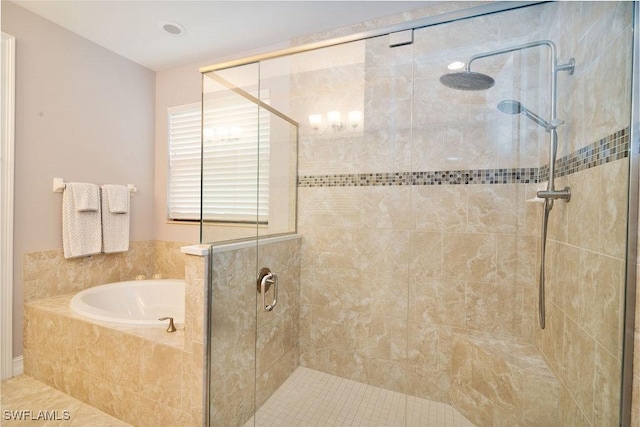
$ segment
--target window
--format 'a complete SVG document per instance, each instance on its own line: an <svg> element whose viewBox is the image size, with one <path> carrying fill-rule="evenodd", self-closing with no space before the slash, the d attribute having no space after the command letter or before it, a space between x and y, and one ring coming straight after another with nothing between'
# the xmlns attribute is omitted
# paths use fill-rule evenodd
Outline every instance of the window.
<svg viewBox="0 0 640 427"><path fill-rule="evenodd" d="M254 104L235 96L216 98L215 102L207 102L204 113L205 121L202 131L204 137L203 156L204 160L203 197L203 220L208 221L239 223L267 223L269 212L269 144L270 126L269 115ZM168 109L169 160L168 217L173 220L200 220L201 140L201 105L197 103Z"/></svg>

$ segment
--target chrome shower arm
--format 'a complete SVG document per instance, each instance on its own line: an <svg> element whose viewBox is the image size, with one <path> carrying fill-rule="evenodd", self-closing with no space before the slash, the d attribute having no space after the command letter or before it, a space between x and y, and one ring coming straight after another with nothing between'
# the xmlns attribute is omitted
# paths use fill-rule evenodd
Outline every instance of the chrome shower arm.
<svg viewBox="0 0 640 427"><path fill-rule="evenodd" d="M470 71L470 67L472 62L478 59L499 55L509 53L516 51L523 50L531 48L545 45L550 47L552 56L555 63L555 45L552 41L548 40L543 40L529 43L496 50L482 53L474 55L470 57L465 70Z"/></svg>
<svg viewBox="0 0 640 427"><path fill-rule="evenodd" d="M484 58L542 46L546 46L550 48L551 52L550 70L551 82L551 93L550 122L552 123L557 119L556 115L557 93L557 71L567 71L572 75L575 68L575 62L572 57L568 63L559 66L557 65L556 48L555 44L549 40L541 40L539 41L518 45L496 50L478 54L471 56L467 62L466 71L471 73L471 65L473 61Z"/></svg>

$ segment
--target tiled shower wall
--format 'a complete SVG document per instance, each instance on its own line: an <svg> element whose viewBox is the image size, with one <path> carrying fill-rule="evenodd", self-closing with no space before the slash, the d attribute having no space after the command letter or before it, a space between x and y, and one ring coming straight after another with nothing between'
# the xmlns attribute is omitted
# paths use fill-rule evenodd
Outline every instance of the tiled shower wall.
<svg viewBox="0 0 640 427"><path fill-rule="evenodd" d="M534 195L538 161L538 140L544 141L544 132L528 123L497 112L494 104L508 96L530 99L528 106L535 109L538 104L537 54L528 52L508 60L528 78L506 68L504 58L479 64L477 69L498 74L502 80L492 92L458 92L442 86L437 79L447 71L447 64L487 50L541 39L539 8L465 21L415 31L413 44L389 49L387 36L336 48L326 56L343 65L330 69L309 65L323 59L321 52L308 55L294 74L293 85L301 94L293 102L303 114L335 108L363 110L365 126L350 133L315 132L302 126L300 152L299 230L303 237L302 267L301 364L322 371L440 401L449 401L453 335L460 332L529 343L533 338L537 254L540 205L525 202ZM518 143L525 137L528 145Z"/></svg>
<svg viewBox="0 0 640 427"><path fill-rule="evenodd" d="M571 3L557 2L545 9L543 21L547 26L549 38L555 40L561 57L576 57L576 70L573 76L561 75L559 80L558 115L567 122L559 129L559 157L578 151L584 159L567 175L556 180L557 187L571 186L572 196L570 203L556 203L550 215L548 249L549 269L547 275L547 327L544 331L536 330L535 342L561 383L560 400L562 425L618 425L625 268L628 159L618 154L629 147L631 40L632 4L625 2L587 2ZM598 147L608 143L600 140L621 130L622 132L609 139L609 148L599 151Z"/></svg>
<svg viewBox="0 0 640 427"><path fill-rule="evenodd" d="M587 425L614 421L619 380L620 312L624 274L625 211L627 160L615 152L624 148L629 112L630 5L622 3L561 2L414 31L414 44L389 49L387 37L373 39L302 56L299 64L292 62L293 110L300 115L299 231L304 237L302 249L300 363L311 368L432 399L447 401L451 380L452 334L461 333L536 344L561 382L562 419L571 425L577 416ZM458 92L442 87L437 80L449 62L485 51L547 38L557 43L560 64L575 56L577 64L575 75L559 74L558 116L566 122L559 130L559 156L569 165L556 186L572 185L572 203L557 202L551 214L549 241L547 330L537 331L537 273L541 204L525 202L533 197L540 175L544 178L548 133L522 116L506 116L494 108L501 99L516 99L545 117L549 107L547 69L547 48L474 62L474 70L491 73L498 81L492 90L480 92ZM339 132L305 128L306 115L332 109L364 111L364 126ZM341 65L331 68L310 65L328 58Z"/></svg>

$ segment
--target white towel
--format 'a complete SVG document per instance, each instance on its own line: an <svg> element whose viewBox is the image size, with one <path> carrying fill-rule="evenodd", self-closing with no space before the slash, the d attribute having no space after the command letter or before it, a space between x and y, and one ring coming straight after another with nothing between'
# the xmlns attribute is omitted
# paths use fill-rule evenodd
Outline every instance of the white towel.
<svg viewBox="0 0 640 427"><path fill-rule="evenodd" d="M126 185L102 185L102 192L101 200L102 210L102 252L107 253L115 253L128 251L129 245L129 232L130 226L129 203L129 191Z"/></svg>
<svg viewBox="0 0 640 427"><path fill-rule="evenodd" d="M115 214L126 214L129 210L129 191L128 187L121 185L102 185L102 197L107 199L109 212Z"/></svg>
<svg viewBox="0 0 640 427"><path fill-rule="evenodd" d="M93 184L83 183L72 183L73 190L70 194L73 199L74 207L77 212L98 212L100 205L100 195L99 191L96 191L97 186Z"/></svg>
<svg viewBox="0 0 640 427"><path fill-rule="evenodd" d="M72 258L96 254L101 252L101 222L100 203L93 207L91 200L99 201L99 187L93 184L83 183L67 183L63 195L62 207L63 237L63 250L65 258Z"/></svg>

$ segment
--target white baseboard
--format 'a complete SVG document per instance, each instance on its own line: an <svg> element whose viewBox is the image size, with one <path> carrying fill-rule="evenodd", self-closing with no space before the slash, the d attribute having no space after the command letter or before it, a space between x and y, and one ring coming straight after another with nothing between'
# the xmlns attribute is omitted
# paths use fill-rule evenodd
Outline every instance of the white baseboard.
<svg viewBox="0 0 640 427"><path fill-rule="evenodd" d="M17 376L23 374L24 370L24 360L23 356L19 356L13 359L13 367L12 372L13 376Z"/></svg>

